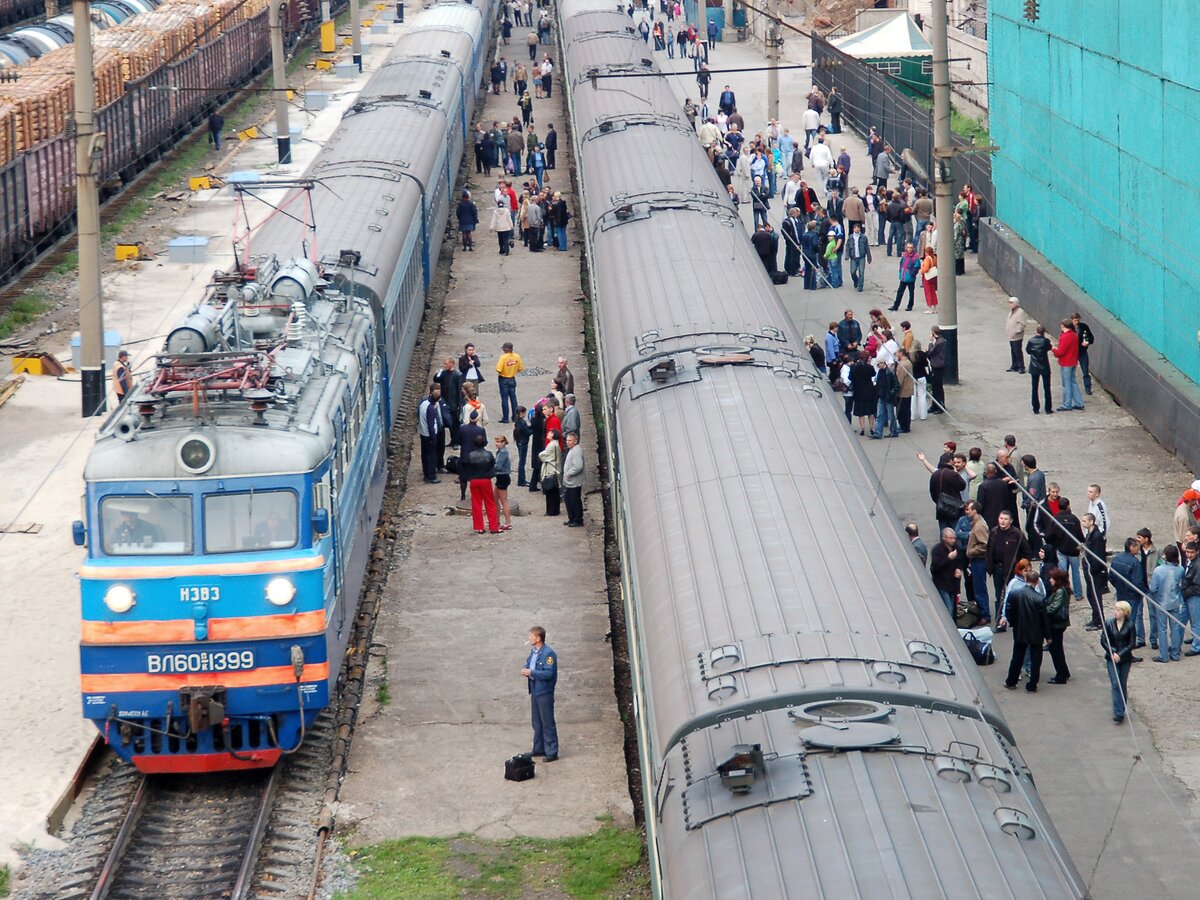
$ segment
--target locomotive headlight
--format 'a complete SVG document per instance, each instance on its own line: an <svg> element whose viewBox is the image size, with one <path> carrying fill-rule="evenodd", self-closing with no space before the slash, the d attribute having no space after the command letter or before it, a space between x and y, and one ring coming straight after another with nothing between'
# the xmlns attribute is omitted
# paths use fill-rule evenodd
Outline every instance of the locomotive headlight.
<svg viewBox="0 0 1200 900"><path fill-rule="evenodd" d="M276 577L267 584L265 592L268 601L277 606L284 606L291 602L295 595L296 591L295 587L291 581L284 577Z"/></svg>
<svg viewBox="0 0 1200 900"><path fill-rule="evenodd" d="M112 612L120 614L128 612L135 604L136 595L130 588L124 585L111 585L104 597L104 603Z"/></svg>

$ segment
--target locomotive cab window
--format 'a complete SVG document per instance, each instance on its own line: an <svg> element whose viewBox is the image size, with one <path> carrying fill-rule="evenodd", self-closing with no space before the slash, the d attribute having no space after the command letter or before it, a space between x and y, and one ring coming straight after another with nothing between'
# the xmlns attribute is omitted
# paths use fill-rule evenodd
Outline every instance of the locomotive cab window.
<svg viewBox="0 0 1200 900"><path fill-rule="evenodd" d="M113 556L158 555L179 555L192 553L192 508L191 497L182 495L160 496L143 494L130 496L110 496L102 499L100 505L101 530L105 554Z"/></svg>
<svg viewBox="0 0 1200 900"><path fill-rule="evenodd" d="M290 490L274 490L242 493L206 495L204 499L204 517L205 551L210 554L240 552L256 550L293 548L297 543L297 494Z"/></svg>

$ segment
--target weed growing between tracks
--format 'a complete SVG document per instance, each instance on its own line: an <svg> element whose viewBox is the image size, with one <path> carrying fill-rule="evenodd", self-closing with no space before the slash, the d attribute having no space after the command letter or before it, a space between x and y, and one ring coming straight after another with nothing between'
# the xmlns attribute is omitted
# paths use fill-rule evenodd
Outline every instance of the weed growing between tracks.
<svg viewBox="0 0 1200 900"><path fill-rule="evenodd" d="M645 897L650 892L640 830L616 828L608 817L600 817L601 827L591 835L550 840L523 837L499 842L483 841L468 835L445 839L407 838L348 851L360 881L346 897L350 900L369 900L407 896L429 898L504 898L525 896L575 898Z"/></svg>
<svg viewBox="0 0 1200 900"><path fill-rule="evenodd" d="M15 300L12 304L0 317L0 339L7 338L15 332L36 321L49 306L43 295L36 293L30 293Z"/></svg>

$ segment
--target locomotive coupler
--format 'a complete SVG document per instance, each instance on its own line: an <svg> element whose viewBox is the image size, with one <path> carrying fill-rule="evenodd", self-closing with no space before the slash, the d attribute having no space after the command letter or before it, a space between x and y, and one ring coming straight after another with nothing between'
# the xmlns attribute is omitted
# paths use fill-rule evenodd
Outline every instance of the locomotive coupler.
<svg viewBox="0 0 1200 900"><path fill-rule="evenodd" d="M180 706L186 710L190 733L197 734L224 720L226 705L226 688L215 687L190 687L180 691Z"/></svg>

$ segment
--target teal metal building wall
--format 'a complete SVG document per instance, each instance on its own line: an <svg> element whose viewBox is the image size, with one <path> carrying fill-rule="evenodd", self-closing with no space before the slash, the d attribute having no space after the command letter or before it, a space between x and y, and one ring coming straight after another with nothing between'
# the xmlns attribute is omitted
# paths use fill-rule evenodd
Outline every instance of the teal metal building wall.
<svg viewBox="0 0 1200 900"><path fill-rule="evenodd" d="M1200 3L1195 0L1041 0L1037 22L1024 20L1024 0L989 0L990 132L999 149L993 164L997 216L1194 382L1200 383L1200 239L1200 170Z"/></svg>

